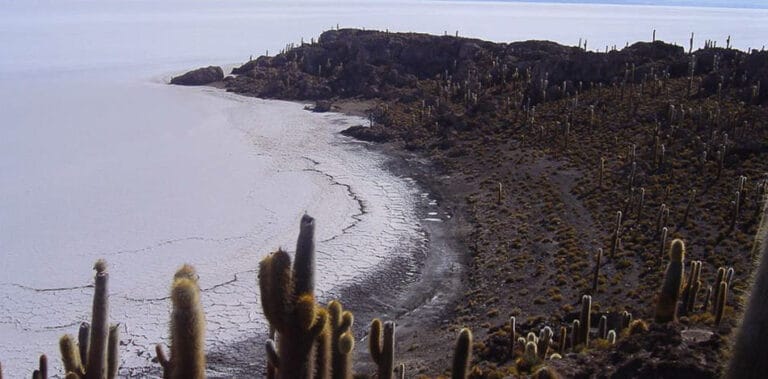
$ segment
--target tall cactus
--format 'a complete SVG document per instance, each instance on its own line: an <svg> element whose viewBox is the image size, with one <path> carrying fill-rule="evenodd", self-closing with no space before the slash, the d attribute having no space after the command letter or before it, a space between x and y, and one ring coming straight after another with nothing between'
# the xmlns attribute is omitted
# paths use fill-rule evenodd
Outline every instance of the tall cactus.
<svg viewBox="0 0 768 379"><path fill-rule="evenodd" d="M394 371L395 324L390 321L383 323L383 341L382 338L382 324L380 320L374 319L371 324L369 339L369 351L372 359L376 364L378 368L378 378L383 379L392 379Z"/></svg>
<svg viewBox="0 0 768 379"><path fill-rule="evenodd" d="M266 318L279 334L279 342L275 352L277 377L281 379L310 379L314 372L314 348L316 339L325 328L328 320L327 312L319 312L314 297L314 272L315 266L314 235L315 219L305 214L301 220L299 237L297 243L295 262L291 268L291 259L287 252L280 250L269 255L260 262L259 273L259 284L263 311Z"/></svg>
<svg viewBox="0 0 768 379"><path fill-rule="evenodd" d="M655 315L655 321L658 323L663 323L675 321L677 316L677 306L684 273L684 265L685 247L683 241L679 239L672 240L669 254L670 260L666 270L663 284L661 288Z"/></svg>
<svg viewBox="0 0 768 379"><path fill-rule="evenodd" d="M175 274L171 290L172 310L170 325L171 353L170 358L167 358L160 345L156 346L157 359L164 371L164 378L179 379L183 378L198 379L205 378L205 352L204 348L205 318L200 299L200 291L197 281L197 274L192 266L184 265Z"/></svg>
<svg viewBox="0 0 768 379"><path fill-rule="evenodd" d="M471 359L472 347L472 334L470 330L464 327L460 332L455 345L452 369L452 379L463 379L467 378L469 368Z"/></svg>
<svg viewBox="0 0 768 379"><path fill-rule="evenodd" d="M48 371L47 356L44 354L39 357L39 368L33 372L33 379L48 379ZM2 379L2 374L0 371L0 379Z"/></svg>
<svg viewBox="0 0 768 379"><path fill-rule="evenodd" d="M588 295L584 295L582 298L582 305L580 317L579 343L583 343L585 347L589 345L589 334L591 323L591 313L592 297Z"/></svg>
<svg viewBox="0 0 768 379"><path fill-rule="evenodd" d="M108 300L109 296L107 264L104 260L98 259L92 268L96 271L92 309L91 324L81 323L78 336L79 348L70 335L65 335L60 338L59 344L66 375L77 378L90 379L111 379L116 377L119 363L118 350L119 342L118 325L109 325L108 308Z"/></svg>

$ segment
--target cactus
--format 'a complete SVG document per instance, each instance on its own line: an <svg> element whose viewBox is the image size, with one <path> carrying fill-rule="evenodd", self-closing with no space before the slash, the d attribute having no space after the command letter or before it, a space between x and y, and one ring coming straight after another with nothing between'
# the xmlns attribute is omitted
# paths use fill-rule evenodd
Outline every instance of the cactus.
<svg viewBox="0 0 768 379"><path fill-rule="evenodd" d="M661 288L655 315L655 321L658 323L663 323L675 321L677 316L677 305L684 272L684 267L685 247L683 241L679 239L672 240L669 254L670 260L666 270L663 284Z"/></svg>
<svg viewBox="0 0 768 379"><path fill-rule="evenodd" d="M537 348L538 354L540 359L545 359L547 351L551 343L553 335L553 332L551 328L547 326L542 329L539 336L537 343Z"/></svg>
<svg viewBox="0 0 768 379"><path fill-rule="evenodd" d="M200 301L200 291L195 270L190 265L184 265L176 272L171 289L172 310L170 324L170 358L167 358L160 345L156 346L157 359L163 369L163 378L205 378L205 357L204 344L205 322L203 310Z"/></svg>
<svg viewBox="0 0 768 379"><path fill-rule="evenodd" d="M591 323L591 312L592 298L588 295L584 295L582 298L582 306L580 314L580 326L579 343L583 343L585 346L589 346L589 334Z"/></svg>
<svg viewBox="0 0 768 379"><path fill-rule="evenodd" d="M630 335L634 335L646 333L649 331L649 327L647 323L642 320L638 319L631 322L628 329L628 334Z"/></svg>
<svg viewBox="0 0 768 379"><path fill-rule="evenodd" d="M567 346L567 329L565 326L561 326L560 331L558 353L563 354L564 354Z"/></svg>
<svg viewBox="0 0 768 379"><path fill-rule="evenodd" d="M380 320L374 319L371 324L369 339L369 351L372 359L376 364L378 368L378 378L385 379L392 379L394 371L394 358L395 336L395 324L390 321L383 323L383 341L382 338L382 324Z"/></svg>
<svg viewBox="0 0 768 379"><path fill-rule="evenodd" d="M571 348L575 350L576 347L579 343L581 330L580 332L580 321L578 320L573 320L572 324L571 343Z"/></svg>
<svg viewBox="0 0 768 379"><path fill-rule="evenodd" d="M667 242L668 234L668 229L667 227L663 227L661 231L659 254L659 262L663 264L663 258L665 254Z"/></svg>
<svg viewBox="0 0 768 379"><path fill-rule="evenodd" d="M39 357L39 368L33 372L33 379L47 379L48 377L48 373L47 356L44 354ZM0 371L0 379L2 379L2 375Z"/></svg>
<svg viewBox="0 0 768 379"><path fill-rule="evenodd" d="M629 327L629 326L632 322L632 314L627 311L623 311L620 315L621 317L621 330L622 330Z"/></svg>
<svg viewBox="0 0 768 379"><path fill-rule="evenodd" d="M472 334L470 330L464 327L460 332L455 345L452 369L452 379L463 379L467 378L469 368L471 359L472 347Z"/></svg>
<svg viewBox="0 0 768 379"><path fill-rule="evenodd" d="M351 371L352 367L350 362L351 356L351 349L354 345L354 338L351 329L354 319L352 313L348 311L344 311L340 302L336 301L331 301L328 306L329 320L331 330L332 372L333 379L340 379L351 378L352 374ZM349 346L349 350L345 349Z"/></svg>
<svg viewBox="0 0 768 379"><path fill-rule="evenodd" d="M330 379L332 368L333 345L332 336L332 329L329 320L330 318L329 313L326 308L318 307L316 311L318 315L318 318L328 320L322 330L316 338L315 345L315 374L313 378L322 379Z"/></svg>
<svg viewBox="0 0 768 379"><path fill-rule="evenodd" d="M719 326L722 320L727 299L728 284L725 282L720 282L719 287L718 294L715 305L715 326Z"/></svg>
<svg viewBox="0 0 768 379"><path fill-rule="evenodd" d="M693 312L695 305L697 296L701 286L700 276L702 264L702 261L691 261L691 268L682 296L682 307L681 305L682 314L687 314Z"/></svg>
<svg viewBox="0 0 768 379"><path fill-rule="evenodd" d="M598 338L603 339L607 339L607 334L608 330L607 323L607 317L604 315L602 315L599 321L598 328Z"/></svg>
<svg viewBox="0 0 768 379"><path fill-rule="evenodd" d="M601 262L602 257L603 253L603 250L599 248L595 259L595 266L593 279L592 286L592 293L595 294L597 293L598 281Z"/></svg>
<svg viewBox="0 0 768 379"><path fill-rule="evenodd" d="M598 189L602 189L603 187L603 182L605 166L605 158L601 156L599 166L598 185Z"/></svg>
<svg viewBox="0 0 768 379"><path fill-rule="evenodd" d="M301 220L294 263L291 267L291 257L280 249L261 260L259 270L259 284L263 311L266 318L279 335L279 342L276 348L276 361L283 364L276 366L277 378L306 379L311 378L314 372L314 348L316 340L326 327L328 320L327 312L319 311L314 299L314 272L315 268L314 235L314 219L305 214Z"/></svg>
<svg viewBox="0 0 768 379"><path fill-rule="evenodd" d="M616 342L616 333L614 330L610 330L607 334L607 341L611 344L615 344Z"/></svg>
<svg viewBox="0 0 768 379"><path fill-rule="evenodd" d="M683 225L684 227L687 222L690 212L691 209L695 200L696 194L696 190L692 189L690 192L689 198L685 209L683 218L680 224L681 228Z"/></svg>
<svg viewBox="0 0 768 379"><path fill-rule="evenodd" d="M81 323L78 335L79 348L69 334L61 337L59 343L65 374L69 377L91 379L111 379L115 377L118 369L119 361L118 355L119 337L117 325L110 326L108 316L108 278L107 265L103 259L98 259L92 268L96 271L92 309L91 324Z"/></svg>
<svg viewBox="0 0 768 379"><path fill-rule="evenodd" d="M516 319L514 316L510 317L510 322L509 343L509 351L510 357L514 357L514 351L516 340L517 342L516 335Z"/></svg>

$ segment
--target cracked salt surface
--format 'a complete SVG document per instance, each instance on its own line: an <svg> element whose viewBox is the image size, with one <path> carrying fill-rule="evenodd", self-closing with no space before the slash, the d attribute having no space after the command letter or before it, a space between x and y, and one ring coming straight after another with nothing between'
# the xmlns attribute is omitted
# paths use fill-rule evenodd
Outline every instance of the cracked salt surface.
<svg viewBox="0 0 768 379"><path fill-rule="evenodd" d="M421 239L414 207L417 191L411 182L391 176L382 166L384 157L336 133L366 120L334 114L315 114L305 111L301 104L242 97L213 89L192 89L151 84L121 88L115 97L139 99L98 118L111 128L92 130L97 123L90 111L78 108L76 104L93 104L108 96L98 88L73 95L72 101L45 117L18 109L18 123L58 137L53 140L40 140L27 128L3 132L29 150L7 145L12 160L0 180L17 185L0 187L0 253L5 259L0 271L0 336L6 342L0 348L0 358L7 376L26 376L42 353L49 354L54 373L60 371L57 342L62 333L76 334L79 322L90 319L92 262L101 256L108 261L110 274L110 320L122 323L121 374L150 365L155 343L166 342L170 304L168 292L173 272L184 262L192 263L199 272L207 321L206 347L209 355L266 330L257 293L256 269L259 258L280 246L293 251L301 215L306 211L317 219L317 286L320 300L328 300L335 291L393 256L393 252L407 252L409 244ZM58 124L63 131L45 130L44 124L55 118L65 121ZM36 153L47 149L51 153L40 158Z"/></svg>

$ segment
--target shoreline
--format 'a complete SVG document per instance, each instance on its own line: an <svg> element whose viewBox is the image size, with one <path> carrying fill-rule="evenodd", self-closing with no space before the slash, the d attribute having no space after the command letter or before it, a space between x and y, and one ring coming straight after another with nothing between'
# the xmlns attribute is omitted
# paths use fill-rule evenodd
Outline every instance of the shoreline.
<svg viewBox="0 0 768 379"><path fill-rule="evenodd" d="M456 333L443 328L453 317L452 306L463 293L464 284L462 278L466 271L466 258L461 254L469 231L465 211L457 197L446 191L443 182L445 174L425 157L390 144L375 144L336 132L338 137L352 143L360 143L366 149L383 155L382 168L397 177L410 181L419 192L415 210L424 239L411 241L406 244L411 251L398 251L393 259L386 259L354 282L329 290L346 308L354 313L356 321L353 328L357 342L355 352L355 369L360 372L375 372L375 366L368 356L366 341L370 323L374 318L397 322L396 354L399 362L405 363L409 370L417 369L421 373L435 372L449 366L447 357L437 357L433 349L418 349L426 354L416 355L411 351L416 339L421 347L428 345L442 351L445 344L452 344ZM209 378L252 375L255 370L264 370L263 344L268 337L265 331L219 348L208 356ZM333 113L348 117L367 117L366 111L374 106L376 102L351 100L334 103L334 109L325 113ZM129 372L132 378L161 373L157 367ZM224 89L220 81L206 86L211 88ZM436 221L434 213L441 216L442 221ZM246 94L232 94L237 96L254 97ZM302 101L292 101L298 104L308 104ZM256 356L256 361L247 359Z"/></svg>

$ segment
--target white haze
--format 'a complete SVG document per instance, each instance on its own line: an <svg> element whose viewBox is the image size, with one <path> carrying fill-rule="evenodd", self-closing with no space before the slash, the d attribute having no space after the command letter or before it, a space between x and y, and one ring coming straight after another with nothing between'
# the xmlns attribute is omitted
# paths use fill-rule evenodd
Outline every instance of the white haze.
<svg viewBox="0 0 768 379"><path fill-rule="evenodd" d="M269 50L272 55L288 43L316 38L321 31L337 26L458 34L500 41L545 38L574 46L581 37L595 48L649 39L654 28L658 38L686 45L691 32L696 32L696 45L713 38L723 45L728 34L737 48L761 47L768 32L768 10L471 2L362 1L341 3L328 1L106 0L0 0L0 299L0 361L7 377L26 377L44 352L58 372L57 338L64 333L75 333L79 322L89 319L93 260L106 257L111 269L111 320L123 322L123 366L150 366L152 344L165 340L168 311L167 291L173 271L185 261L198 267L208 319L209 351L265 330L256 294L255 269L259 257L280 245L292 250L300 216L306 211L318 218L319 288L326 295L423 239L414 209L415 189L406 178L396 177L383 170L383 157L335 133L362 120L330 114L310 114L299 104L240 97L209 88L180 88L163 84L170 74L203 65L236 63ZM359 216L361 201L367 213Z"/></svg>

